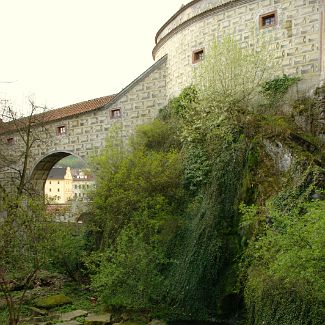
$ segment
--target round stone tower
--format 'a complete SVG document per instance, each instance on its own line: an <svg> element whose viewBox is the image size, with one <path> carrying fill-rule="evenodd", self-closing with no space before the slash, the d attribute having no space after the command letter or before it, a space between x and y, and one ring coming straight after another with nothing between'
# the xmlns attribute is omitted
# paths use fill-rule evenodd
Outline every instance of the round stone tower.
<svg viewBox="0 0 325 325"><path fill-rule="evenodd" d="M177 95L183 88L191 83L193 71L204 57L213 41L222 39L226 35L230 35L244 47L251 47L261 35L269 40L269 50L274 52L277 62L278 72L292 75L297 74L302 76L310 87L317 85L324 78L325 60L324 40L325 34L324 12L325 0L306 1L302 0L291 1L287 0L193 0L182 7L161 27L156 36L153 57L156 61L167 54L167 92L168 98Z"/></svg>

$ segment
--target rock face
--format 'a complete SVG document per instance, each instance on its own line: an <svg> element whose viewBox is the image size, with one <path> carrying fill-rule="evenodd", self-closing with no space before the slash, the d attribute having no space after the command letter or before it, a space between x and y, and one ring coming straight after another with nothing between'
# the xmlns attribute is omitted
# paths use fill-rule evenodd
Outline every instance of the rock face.
<svg viewBox="0 0 325 325"><path fill-rule="evenodd" d="M58 294L60 295L55 295L37 299L34 304L38 307L48 309L59 306L72 303L72 300L68 297L62 294Z"/></svg>
<svg viewBox="0 0 325 325"><path fill-rule="evenodd" d="M34 307L28 307L28 309L30 309L33 313L36 316L40 315L41 316L46 316L48 313L48 311L43 309L41 309Z"/></svg>
<svg viewBox="0 0 325 325"><path fill-rule="evenodd" d="M85 320L84 325L106 325L110 324L111 320L111 314L104 314L100 315L89 315Z"/></svg>
<svg viewBox="0 0 325 325"><path fill-rule="evenodd" d="M284 172L288 171L293 161L293 157L292 154L289 149L284 146L281 142L277 141L273 143L267 140L264 141L266 151L273 159L279 171Z"/></svg>
<svg viewBox="0 0 325 325"><path fill-rule="evenodd" d="M70 321L78 317L85 316L89 315L87 311L80 310L76 310L74 311L62 314L59 320L62 321Z"/></svg>
<svg viewBox="0 0 325 325"><path fill-rule="evenodd" d="M50 311L45 310L46 316L35 316L29 319L25 319L35 324L44 325L56 324L57 325L127 325L167 325L166 321L158 320L152 320L151 322L145 317L141 320L137 318L137 320L130 320L130 315L125 313L119 316L118 318L121 322L114 321L114 317L112 320L112 314L108 313L102 314L89 314L88 316L88 311L80 310L76 310L69 312L61 314L55 314ZM49 309L49 306L58 306L57 303L63 304L63 301L70 303L71 299L63 295L57 295L39 299L37 301L38 305L42 304L42 307ZM32 311L39 315L39 309L33 307L29 307Z"/></svg>

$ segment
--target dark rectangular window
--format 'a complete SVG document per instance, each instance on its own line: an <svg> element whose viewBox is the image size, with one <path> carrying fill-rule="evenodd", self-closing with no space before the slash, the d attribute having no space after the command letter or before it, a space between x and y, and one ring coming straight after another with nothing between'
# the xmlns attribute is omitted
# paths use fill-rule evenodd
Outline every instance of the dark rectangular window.
<svg viewBox="0 0 325 325"><path fill-rule="evenodd" d="M57 134L60 135L66 134L66 127L64 126L60 126L58 127L57 128Z"/></svg>
<svg viewBox="0 0 325 325"><path fill-rule="evenodd" d="M274 11L260 16L260 28L266 28L274 26L277 24L277 19L276 12Z"/></svg>
<svg viewBox="0 0 325 325"><path fill-rule="evenodd" d="M119 108L117 109L113 109L110 111L110 115L111 119L121 118L121 109Z"/></svg>
<svg viewBox="0 0 325 325"><path fill-rule="evenodd" d="M14 137L10 137L6 139L8 140L6 141L8 145L12 145L16 142L15 141Z"/></svg>
<svg viewBox="0 0 325 325"><path fill-rule="evenodd" d="M204 49L198 49L200 50L193 51L192 56L192 63L194 64L198 62L203 60L204 58Z"/></svg>

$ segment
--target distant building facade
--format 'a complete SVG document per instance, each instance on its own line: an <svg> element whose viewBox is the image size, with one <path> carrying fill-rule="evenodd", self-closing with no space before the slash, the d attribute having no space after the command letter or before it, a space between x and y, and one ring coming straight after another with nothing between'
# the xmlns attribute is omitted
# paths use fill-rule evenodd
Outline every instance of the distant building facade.
<svg viewBox="0 0 325 325"><path fill-rule="evenodd" d="M50 172L47 180L45 184L45 189L44 191L46 196L47 196L51 203L58 204L65 204L73 198L72 187L72 177L71 170L68 166L67 168L53 168Z"/></svg>
<svg viewBox="0 0 325 325"><path fill-rule="evenodd" d="M91 189L94 185L94 181L92 177L86 174L81 170L74 170L69 167L65 168L61 167L55 167L51 169L51 170L45 184L45 194L46 196L52 204L66 204L72 201L78 200L79 201L87 201L87 191Z"/></svg>
<svg viewBox="0 0 325 325"><path fill-rule="evenodd" d="M76 200L81 201L85 201L89 200L87 195L89 190L91 190L95 185L94 179L91 175L87 174L82 170L73 170L73 178L72 185L73 199Z"/></svg>

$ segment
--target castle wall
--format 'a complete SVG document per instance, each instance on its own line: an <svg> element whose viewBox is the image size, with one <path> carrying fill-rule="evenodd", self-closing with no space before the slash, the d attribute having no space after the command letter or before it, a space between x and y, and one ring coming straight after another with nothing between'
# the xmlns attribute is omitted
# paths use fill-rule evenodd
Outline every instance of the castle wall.
<svg viewBox="0 0 325 325"><path fill-rule="evenodd" d="M273 51L277 61L277 73L285 73L290 75L297 74L302 76L310 87L319 84L320 80L325 78L325 57L324 0L240 0L236 1L222 0L203 0L199 1L193 1L182 9L158 32L156 40L157 44L153 52L156 60L168 53L167 74L167 90L168 98L176 95L186 86L190 84L196 64L192 64L192 52L202 48L206 53L214 40L219 40L226 35L230 35L244 47L251 47L262 36L269 41L271 51ZM275 11L277 20L275 27L260 28L260 16Z"/></svg>
<svg viewBox="0 0 325 325"><path fill-rule="evenodd" d="M112 126L116 124L122 125L122 133L123 139L127 139L135 130L138 125L151 121L156 116L158 112L166 103L166 58L162 58L137 79L123 90L108 104L102 108L78 115L64 118L47 124L41 128L35 128L33 132L39 139L36 144L32 149L29 164L30 168L29 173L32 172L33 167L39 166L36 179L41 180L37 186L39 189L44 183L49 171L52 168L54 160L59 156L55 156L57 152L67 152L75 155L85 160L92 154L98 154L104 146L109 131ZM11 156L16 160L18 155L25 150L24 143L18 133L0 134L0 153L7 152L8 157ZM0 165L0 184L6 188L16 174ZM112 114L113 110L119 110L120 116L114 118ZM66 131L62 134L58 134L58 127L64 127ZM9 137L14 137L14 142L10 144L6 142ZM21 169L22 161L21 159L14 168ZM53 157L46 161L45 157Z"/></svg>
<svg viewBox="0 0 325 325"><path fill-rule="evenodd" d="M30 166L39 166L37 177L41 184L46 177L52 163L70 153L85 159L92 154L98 154L103 147L109 130L116 123L122 125L123 139L127 139L134 131L136 126L152 120L171 97L175 96L186 86L192 83L194 69L200 63L193 63L193 52L203 49L206 54L214 40L219 40L229 34L244 47L254 47L258 39L263 38L268 40L270 45L269 51L276 57L277 73L295 74L302 75L308 89L325 80L325 0L194 0L183 7L161 28L156 37L157 44L153 52L156 63L117 95L104 107L70 117L63 117L46 125L46 131L36 130L35 132L41 136L42 140L33 150L30 160ZM23 144L18 134L0 134L0 152L6 151L13 156L21 151ZM273 12L276 16L276 24L271 27L261 28L261 16ZM0 186L12 175L0 165ZM5 142L7 137L15 137L15 142L9 145ZM64 127L65 131L62 135L57 132L59 127Z"/></svg>
<svg viewBox="0 0 325 325"><path fill-rule="evenodd" d="M321 20L320 25L320 33L321 51L321 78L324 82L325 78L325 0L321 0L320 13Z"/></svg>
<svg viewBox="0 0 325 325"><path fill-rule="evenodd" d="M105 140L111 127L118 122L122 124L123 135L127 138L132 133L138 125L151 121L157 114L159 109L163 107L166 103L166 68L165 61L162 61L160 65L143 78L137 80L115 97L117 98L101 109L95 110L75 117L56 122L50 125L50 133L55 134L55 130L62 125L66 125L67 130L66 134L58 136L52 138L49 146L54 151L65 150L77 153L82 158L86 158L90 153L98 153L105 144ZM121 116L117 118L112 118L111 112L116 109L120 110ZM45 156L47 152L37 153L37 156Z"/></svg>

